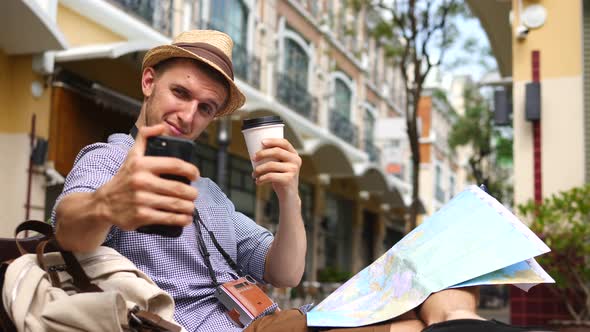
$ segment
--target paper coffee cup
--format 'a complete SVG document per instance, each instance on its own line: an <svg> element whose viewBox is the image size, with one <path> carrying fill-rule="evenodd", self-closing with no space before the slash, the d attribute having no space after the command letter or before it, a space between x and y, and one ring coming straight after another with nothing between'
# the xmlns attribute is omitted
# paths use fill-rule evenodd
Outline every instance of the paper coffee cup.
<svg viewBox="0 0 590 332"><path fill-rule="evenodd" d="M256 153L262 149L262 140L268 138L284 138L284 124L282 120L279 116L265 116L262 117L243 120L242 129L247 148L252 164L253 168L264 163L273 160L269 158L263 159L255 163L252 159Z"/></svg>

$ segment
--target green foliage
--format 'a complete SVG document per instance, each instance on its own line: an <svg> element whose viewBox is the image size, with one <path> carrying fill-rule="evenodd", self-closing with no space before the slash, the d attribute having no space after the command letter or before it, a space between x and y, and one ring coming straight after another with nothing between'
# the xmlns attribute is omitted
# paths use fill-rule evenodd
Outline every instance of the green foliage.
<svg viewBox="0 0 590 332"><path fill-rule="evenodd" d="M318 272L318 281L323 282L346 282L353 275L349 272L340 270L334 267L326 267Z"/></svg>
<svg viewBox="0 0 590 332"><path fill-rule="evenodd" d="M465 114L458 117L449 134L448 141L450 148L454 150L459 147L470 147L471 156L469 156L470 178L478 184L485 184L490 194L506 204L510 204L512 197L512 187L507 181L512 163L512 139L502 136L501 132L494 127L493 115L487 102L478 93L474 88L468 88L465 92Z"/></svg>
<svg viewBox="0 0 590 332"><path fill-rule="evenodd" d="M370 32L371 36L376 39L384 38L387 39L392 39L394 36L394 29L390 23L386 21L379 21L375 26Z"/></svg>
<svg viewBox="0 0 590 332"><path fill-rule="evenodd" d="M531 200L524 204L518 206L519 212L532 220L531 229L538 234L551 249L550 253L543 255L539 258L539 263L545 267L551 276L555 279L558 292L566 302L566 306L572 317L577 323L590 320L590 203L590 184L552 195L551 197L545 198L540 205Z"/></svg>
<svg viewBox="0 0 590 332"><path fill-rule="evenodd" d="M459 146L470 145L474 148L475 151L486 156L488 155L491 149L491 112L482 104L477 104L467 108L464 115L459 117L457 121L454 125L449 136L449 146L453 149Z"/></svg>
<svg viewBox="0 0 590 332"><path fill-rule="evenodd" d="M368 5L370 1L368 0L347 0L346 3L346 5L352 9L355 13L358 13L364 6Z"/></svg>

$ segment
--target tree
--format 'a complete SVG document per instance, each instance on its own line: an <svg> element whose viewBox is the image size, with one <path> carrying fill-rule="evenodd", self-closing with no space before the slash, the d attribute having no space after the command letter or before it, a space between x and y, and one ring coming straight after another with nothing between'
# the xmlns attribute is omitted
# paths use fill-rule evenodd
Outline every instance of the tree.
<svg viewBox="0 0 590 332"><path fill-rule="evenodd" d="M464 91L465 109L465 114L458 117L449 134L448 143L452 151L462 146L467 146L471 148L471 154L468 160L471 179L478 184L483 184L487 187L490 194L500 201L506 202L511 200L511 187L507 179L508 167L512 162L512 139L504 136L494 125L493 115L487 102L474 87L469 87Z"/></svg>
<svg viewBox="0 0 590 332"><path fill-rule="evenodd" d="M419 204L420 150L417 118L418 104L423 91L424 82L432 69L442 64L446 51L452 46L456 39L457 31L453 17L464 14L468 11L461 0L352 0L353 8L361 8L365 6L377 14L374 18L377 22L371 30L373 37L382 42L386 55L394 66L398 66L403 79L406 99L405 104L405 116L408 139L410 144L412 164L412 202L410 208L410 214L406 225L407 231L416 227Z"/></svg>

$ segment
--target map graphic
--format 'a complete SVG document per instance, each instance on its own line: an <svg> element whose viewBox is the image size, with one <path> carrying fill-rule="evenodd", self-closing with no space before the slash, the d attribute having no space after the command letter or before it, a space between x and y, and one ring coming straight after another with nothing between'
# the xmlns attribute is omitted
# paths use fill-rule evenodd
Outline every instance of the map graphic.
<svg viewBox="0 0 590 332"><path fill-rule="evenodd" d="M431 294L447 288L499 284L512 284L526 291L538 283L551 283L555 281L539 266L534 257L551 251L541 240L500 203L476 186L472 186L458 195L400 241L374 262L346 282L307 314L307 326L324 327L353 327L378 323L398 316L418 306Z"/></svg>

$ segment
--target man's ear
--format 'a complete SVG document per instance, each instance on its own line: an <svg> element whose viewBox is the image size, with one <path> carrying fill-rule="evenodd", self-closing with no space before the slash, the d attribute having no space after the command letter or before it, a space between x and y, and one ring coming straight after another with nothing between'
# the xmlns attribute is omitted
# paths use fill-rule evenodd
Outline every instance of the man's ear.
<svg viewBox="0 0 590 332"><path fill-rule="evenodd" d="M156 73L153 67L148 67L143 70L141 82L142 91L144 96L146 97L150 97L153 92L155 85L156 77Z"/></svg>

